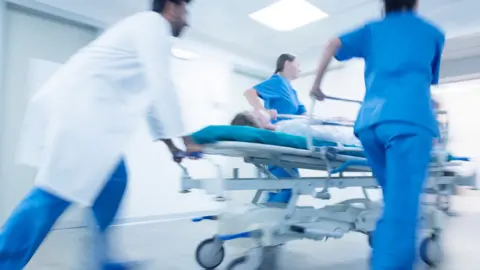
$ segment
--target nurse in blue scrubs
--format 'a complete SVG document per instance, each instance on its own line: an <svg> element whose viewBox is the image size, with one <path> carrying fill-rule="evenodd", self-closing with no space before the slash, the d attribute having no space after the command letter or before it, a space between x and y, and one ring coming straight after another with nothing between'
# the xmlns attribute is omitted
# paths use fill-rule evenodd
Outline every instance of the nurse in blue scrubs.
<svg viewBox="0 0 480 270"><path fill-rule="evenodd" d="M245 96L252 107L257 111L263 111L268 113L273 120L272 124L282 119L277 119L278 114L302 115L306 113L305 106L299 101L296 90L292 87L291 82L299 77L300 69L296 57L290 54L283 54L278 57L274 74L268 79L245 92ZM268 200L270 202L287 203L291 197L291 190L282 190L281 192L275 193L270 193ZM284 169L276 166L270 166L269 171L278 178L292 178L293 176ZM298 169L294 169L295 174L299 175Z"/></svg>
<svg viewBox="0 0 480 270"><path fill-rule="evenodd" d="M437 122L432 109L430 86L438 84L441 57L445 39L444 33L416 13L418 0L383 0L385 15L382 19L365 24L331 41L327 47L322 58L311 94L320 100L325 98L321 85L327 66L333 57L340 61L356 58L365 59L365 80L366 92L363 105L358 115L355 127L355 133L361 141L374 173L383 190L384 202L384 213L377 225L373 241L372 270L412 270L414 266L420 197L427 175L433 139L439 134Z"/></svg>

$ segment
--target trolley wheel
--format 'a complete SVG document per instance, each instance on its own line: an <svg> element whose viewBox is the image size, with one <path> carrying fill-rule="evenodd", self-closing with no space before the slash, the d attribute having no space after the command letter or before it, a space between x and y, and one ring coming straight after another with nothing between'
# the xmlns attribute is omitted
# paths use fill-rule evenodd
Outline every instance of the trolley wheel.
<svg viewBox="0 0 480 270"><path fill-rule="evenodd" d="M240 270L242 266L246 264L247 260L247 256L244 256L237 258L230 262L226 268L226 270Z"/></svg>
<svg viewBox="0 0 480 270"><path fill-rule="evenodd" d="M264 264L264 258L265 248L263 247L254 247L248 251L246 255L240 257L230 262L227 267L226 270L258 270L261 268L263 269L262 265Z"/></svg>
<svg viewBox="0 0 480 270"><path fill-rule="evenodd" d="M439 236L435 234L431 236L426 238L421 242L420 247L420 256L421 258L428 266L433 267L438 267L441 262L443 258L442 249L440 245Z"/></svg>
<svg viewBox="0 0 480 270"><path fill-rule="evenodd" d="M198 264L202 267L207 270L212 270L217 268L223 261L225 257L225 250L222 242L214 238L210 238L203 241L199 244L196 250L195 255L196 260Z"/></svg>

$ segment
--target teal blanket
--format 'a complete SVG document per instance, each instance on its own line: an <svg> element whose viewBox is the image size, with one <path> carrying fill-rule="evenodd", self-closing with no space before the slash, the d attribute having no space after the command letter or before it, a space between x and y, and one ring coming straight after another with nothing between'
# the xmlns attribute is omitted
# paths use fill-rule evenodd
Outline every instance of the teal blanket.
<svg viewBox="0 0 480 270"><path fill-rule="evenodd" d="M221 141L231 141L255 143L287 147L299 149L308 149L307 139L305 137L292 135L284 133L271 131L257 128L242 126L228 126L209 126L192 134L193 140L198 144L212 144ZM338 144L334 142L313 139L313 145L321 147L322 146L337 146ZM360 146L344 145L350 147L358 147Z"/></svg>
<svg viewBox="0 0 480 270"><path fill-rule="evenodd" d="M305 137L292 135L284 133L250 127L242 126L219 125L217 126L209 126L198 131L192 134L193 140L198 144L211 144L222 141L231 141L255 143L287 147L299 149L308 149L307 139ZM325 146L337 146L338 144L334 142L313 139L313 145L320 147ZM364 153L359 151L341 151L340 154L350 155L360 157L365 157ZM463 157L448 156L449 161L469 161L469 158ZM361 146L351 145L343 145L347 147L361 148Z"/></svg>

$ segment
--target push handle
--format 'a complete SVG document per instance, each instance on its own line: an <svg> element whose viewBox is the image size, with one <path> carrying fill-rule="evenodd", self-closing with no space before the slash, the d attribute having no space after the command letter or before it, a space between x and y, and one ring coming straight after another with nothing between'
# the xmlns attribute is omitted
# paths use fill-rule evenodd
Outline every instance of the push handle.
<svg viewBox="0 0 480 270"><path fill-rule="evenodd" d="M179 162L184 158L199 159L200 159L203 157L203 153L201 152L195 152L187 153L183 151L178 151L173 154L173 157L174 161L178 163Z"/></svg>
<svg viewBox="0 0 480 270"><path fill-rule="evenodd" d="M325 96L325 99L339 101L353 103L361 104L364 102L357 100L349 99L337 97L329 96Z"/></svg>
<svg viewBox="0 0 480 270"><path fill-rule="evenodd" d="M316 98L312 96L311 99L311 104L308 113L309 122L309 126L312 127L314 125L315 121L314 115L314 111L317 100ZM307 131L307 148L311 151L313 152L315 150L313 142L312 129L313 128L308 128Z"/></svg>
<svg viewBox="0 0 480 270"><path fill-rule="evenodd" d="M315 106L317 102L317 100L315 97L311 96L311 104L308 113L309 124L310 126L314 125L316 120L315 120L314 116ZM361 105L363 104L363 102L358 100L342 98L338 97L330 96L325 96L326 101L327 100L332 100L344 102L355 103ZM307 136L307 145L309 150L314 151L314 148L312 134L311 129L308 129ZM340 126L354 126L352 125L338 124ZM332 123L328 124L332 125Z"/></svg>

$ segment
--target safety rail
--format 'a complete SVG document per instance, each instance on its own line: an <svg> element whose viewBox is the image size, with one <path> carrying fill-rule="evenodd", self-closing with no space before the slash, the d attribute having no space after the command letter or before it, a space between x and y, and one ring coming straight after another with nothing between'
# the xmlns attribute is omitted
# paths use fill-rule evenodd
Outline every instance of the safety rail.
<svg viewBox="0 0 480 270"><path fill-rule="evenodd" d="M309 126L313 126L315 123L315 119L316 119L314 115L315 110L315 106L317 101L317 99L313 97L311 99L311 104L310 109L308 112L307 118L309 121ZM330 96L325 96L326 101L327 100L331 100L350 103L355 103L359 105L363 104L362 103L361 101L356 100ZM307 136L307 145L309 150L313 152L314 150L315 152L315 147L313 143L313 138L311 129L308 129ZM353 127L352 123L347 124L339 122L328 121L324 121L324 123L327 122L331 124L333 123L337 126Z"/></svg>

